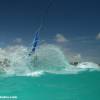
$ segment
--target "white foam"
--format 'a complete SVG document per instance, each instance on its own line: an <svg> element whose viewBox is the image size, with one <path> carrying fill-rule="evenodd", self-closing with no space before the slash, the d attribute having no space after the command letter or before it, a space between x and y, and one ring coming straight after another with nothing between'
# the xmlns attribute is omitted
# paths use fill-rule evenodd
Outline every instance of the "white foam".
<svg viewBox="0 0 100 100"><path fill-rule="evenodd" d="M28 52L29 52L27 47L25 46L18 45L16 46L10 46L6 48L0 48L0 61L4 63L0 65L0 72L4 72L4 74L6 73L8 75L27 76L39 76L43 74L44 74L44 72L59 74L76 74L82 71L91 70L95 70L99 71L100 69L100 67L96 64L92 62L83 62L77 65L78 66L73 66L69 64L66 58L61 50L57 47L53 45L49 45L48 44L44 45L40 46L41 47L37 50L38 62L37 60L38 65L36 66L33 65L34 60L34 56L30 57L28 56ZM4 61L5 58L9 60L9 64L8 65L10 66L6 67Z"/></svg>
<svg viewBox="0 0 100 100"><path fill-rule="evenodd" d="M99 69L99 67L96 63L90 62L83 62L79 64L78 63L77 68L88 69Z"/></svg>
<svg viewBox="0 0 100 100"><path fill-rule="evenodd" d="M38 77L39 76L43 75L45 73L42 71L34 71L36 72L27 73L26 76Z"/></svg>

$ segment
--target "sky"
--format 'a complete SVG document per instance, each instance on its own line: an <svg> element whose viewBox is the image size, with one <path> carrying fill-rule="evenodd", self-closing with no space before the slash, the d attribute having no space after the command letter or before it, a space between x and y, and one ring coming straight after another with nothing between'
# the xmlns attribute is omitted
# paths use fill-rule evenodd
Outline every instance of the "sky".
<svg viewBox="0 0 100 100"><path fill-rule="evenodd" d="M74 55L78 56L80 55L84 60L89 61L93 61L97 63L100 63L100 13L100 0L0 0L0 47L6 46L12 43L12 41L22 42L23 40L26 45L31 43L34 34L39 27L41 23L41 18L44 18L43 22L43 26L40 32L40 39L46 41L46 43L49 43L58 45L64 49L66 55L70 56Z"/></svg>

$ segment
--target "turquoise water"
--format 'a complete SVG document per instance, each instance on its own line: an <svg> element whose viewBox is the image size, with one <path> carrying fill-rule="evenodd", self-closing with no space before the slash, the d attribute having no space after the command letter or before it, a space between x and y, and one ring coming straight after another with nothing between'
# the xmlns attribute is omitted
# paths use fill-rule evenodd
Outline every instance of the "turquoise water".
<svg viewBox="0 0 100 100"><path fill-rule="evenodd" d="M83 72L79 74L67 75L49 74L45 73L44 75L37 77L28 77L22 76L4 77L0 77L0 96L6 96L4 95L11 96L13 95L19 97L16 99L21 100L100 100L100 72L93 71L95 72Z"/></svg>
<svg viewBox="0 0 100 100"><path fill-rule="evenodd" d="M17 96L17 100L100 100L100 67L96 64L92 62L82 62L76 66L70 65L69 62L63 53L62 50L57 47L53 45L46 45L48 44L40 46L40 47L37 52L37 56L38 60L34 63L35 59L34 55L30 57L28 55L29 51L27 47L23 46L13 46L5 48L0 48L0 96ZM4 100L16 100L14 99L1 99Z"/></svg>

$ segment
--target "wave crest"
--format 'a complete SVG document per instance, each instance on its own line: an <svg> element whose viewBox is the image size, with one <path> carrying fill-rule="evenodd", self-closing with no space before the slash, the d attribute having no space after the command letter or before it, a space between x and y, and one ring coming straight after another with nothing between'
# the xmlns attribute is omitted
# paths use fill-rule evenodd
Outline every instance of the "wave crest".
<svg viewBox="0 0 100 100"><path fill-rule="evenodd" d="M25 46L18 45L16 46L10 46L6 48L0 48L0 73L3 74L12 75L23 76L21 75L30 76L37 76L41 75L45 72L60 74L73 74L81 72L79 71L92 70L98 70L100 69L98 65L92 62L83 62L77 65L78 66L70 65L67 59L61 50L56 46L48 44L44 44L46 45L41 45L38 49L36 53L37 55L38 60L35 62L38 64L34 65L34 62L36 55L34 55L30 57L28 56L29 50L29 48Z"/></svg>

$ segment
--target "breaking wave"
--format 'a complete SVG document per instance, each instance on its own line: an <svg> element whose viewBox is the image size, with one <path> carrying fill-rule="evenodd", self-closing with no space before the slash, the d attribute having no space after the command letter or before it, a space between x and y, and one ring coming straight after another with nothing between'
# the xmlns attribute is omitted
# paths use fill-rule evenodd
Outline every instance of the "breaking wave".
<svg viewBox="0 0 100 100"><path fill-rule="evenodd" d="M8 75L25 76L39 76L45 73L46 72L50 73L63 74L74 74L79 73L79 72L88 70L91 71L95 70L99 71L100 69L98 65L92 62L83 62L79 64L76 66L69 64L68 60L67 59L63 53L57 46L48 44L44 44L46 45L41 45L37 50L36 54L31 56L28 56L29 50L29 48L25 46L18 45L14 46L10 46L5 48L0 48L0 74L3 75Z"/></svg>

